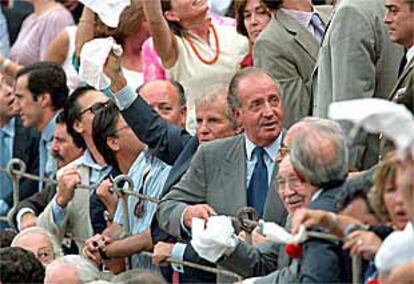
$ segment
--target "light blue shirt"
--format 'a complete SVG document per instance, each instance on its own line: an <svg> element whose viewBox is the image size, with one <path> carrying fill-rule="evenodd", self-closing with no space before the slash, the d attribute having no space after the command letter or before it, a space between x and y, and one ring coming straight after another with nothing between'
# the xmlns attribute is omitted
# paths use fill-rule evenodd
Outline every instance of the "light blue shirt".
<svg viewBox="0 0 414 284"><path fill-rule="evenodd" d="M116 93L114 94L109 88L104 91L105 95L112 100L113 100L116 105L119 109L121 111L125 110L127 108L132 105L133 101L134 102L138 95L136 93L132 88L127 85L122 89Z"/></svg>
<svg viewBox="0 0 414 284"><path fill-rule="evenodd" d="M146 151L142 151L129 170L128 175L134 182L134 192L139 192L141 188L141 193L155 198L159 198L166 180L170 171L171 167ZM130 230L130 234L138 234L150 228L151 223L158 204L144 200L144 213L142 217L138 218L134 213L136 205L139 199L133 196L128 196L128 210ZM150 269L155 270L151 262L151 258L146 257L135 253L132 258L132 268ZM122 226L125 222L124 209L122 205L118 205L115 215L114 221ZM124 204L120 202L118 204Z"/></svg>
<svg viewBox="0 0 414 284"><path fill-rule="evenodd" d="M39 143L39 177L49 177L53 176L56 172L57 168L57 160L53 157L51 148L52 146L53 136L55 131L56 125L56 118L58 114L57 112L52 119L48 123L41 133L41 137ZM39 192L43 187L43 183L41 180L39 183Z"/></svg>
<svg viewBox="0 0 414 284"><path fill-rule="evenodd" d="M270 145L266 147L263 147L265 151L266 155L264 155L264 160L267 168L268 176L268 182L270 187L271 179L272 175L275 164L280 146L282 142L282 136L283 135L279 134L278 138ZM247 138L246 134L245 136L246 158L246 188L248 188L256 164L257 158L253 153L254 150L257 146Z"/></svg>
<svg viewBox="0 0 414 284"><path fill-rule="evenodd" d="M15 133L15 118L12 118L7 122L5 126L0 129L0 163L1 161L0 167L6 168L7 164L13 156L13 149ZM0 213L6 214L9 208L9 204L6 203L3 199L13 190L12 181L9 175L2 171L0 173L0 188L1 186L0 195Z"/></svg>
<svg viewBox="0 0 414 284"><path fill-rule="evenodd" d="M8 58L10 49L9 36L6 19L3 12L1 8L0 9L0 42L1 46L0 47L0 51L4 58Z"/></svg>
<svg viewBox="0 0 414 284"><path fill-rule="evenodd" d="M100 184L103 179L108 176L112 169L112 167L107 165L100 165L96 163L91 154L88 150L85 150L83 155L76 160L72 162L73 167L80 166L85 167L89 169L89 186L94 187ZM63 225L66 214L66 209L59 206L56 202L56 194L52 201L52 211L54 222L58 225ZM92 195L93 190L89 191ZM85 200L85 202L89 202L89 200Z"/></svg>

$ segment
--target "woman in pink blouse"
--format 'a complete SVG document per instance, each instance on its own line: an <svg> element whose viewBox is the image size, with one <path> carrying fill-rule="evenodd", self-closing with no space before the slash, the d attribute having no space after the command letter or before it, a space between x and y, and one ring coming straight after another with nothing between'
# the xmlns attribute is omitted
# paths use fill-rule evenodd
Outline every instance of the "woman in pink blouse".
<svg viewBox="0 0 414 284"><path fill-rule="evenodd" d="M35 11L31 14L23 21L21 29L15 42L10 51L10 59L6 59L0 56L0 66L7 75L13 76L19 67L29 65L39 61L43 60L48 49L49 44L59 32L67 26L73 24L73 18L69 11L60 3L54 0L31 0Z"/></svg>

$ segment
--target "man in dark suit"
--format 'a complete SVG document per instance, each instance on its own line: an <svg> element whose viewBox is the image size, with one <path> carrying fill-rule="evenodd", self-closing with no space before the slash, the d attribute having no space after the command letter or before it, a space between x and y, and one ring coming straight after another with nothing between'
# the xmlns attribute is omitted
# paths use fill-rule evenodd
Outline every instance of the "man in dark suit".
<svg viewBox="0 0 414 284"><path fill-rule="evenodd" d="M56 193L56 185L52 184L47 184L41 191L36 193L32 196L20 202L10 216L10 220L18 230L22 230L28 227L36 226L37 217L46 207ZM75 146L72 137L68 134L63 116L61 112L56 119L56 126L51 148L53 155L57 161L59 169L82 155L84 148Z"/></svg>
<svg viewBox="0 0 414 284"><path fill-rule="evenodd" d="M16 117L15 100L12 94L12 89L3 76L0 75L0 145L0 159L1 163L0 167L4 169L11 158L19 158L26 164L26 172L33 174L38 174L38 153L37 149L39 140L39 133L32 129L26 128L22 125L20 118ZM0 185L1 189L0 202L1 215L5 215L13 205L13 190L11 178L5 173L1 171L0 176ZM20 178L20 183L19 200L25 199L33 194L37 191L38 182L24 178Z"/></svg>

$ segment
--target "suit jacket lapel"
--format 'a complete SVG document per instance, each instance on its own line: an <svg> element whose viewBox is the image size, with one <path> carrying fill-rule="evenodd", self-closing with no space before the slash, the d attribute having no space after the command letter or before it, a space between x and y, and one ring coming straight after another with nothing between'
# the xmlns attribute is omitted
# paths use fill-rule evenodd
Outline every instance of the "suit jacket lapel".
<svg viewBox="0 0 414 284"><path fill-rule="evenodd" d="M399 88L401 88L401 84L403 83L406 77L414 67L414 57L407 65L399 77L391 93L390 92L389 100L393 100Z"/></svg>
<svg viewBox="0 0 414 284"><path fill-rule="evenodd" d="M306 53L307 53L316 61L318 54L319 49L319 45L317 41L309 31L308 31L302 26L294 19L287 15L282 11L278 10L275 15L277 23L283 26L285 30L293 36L295 41L303 48Z"/></svg>
<svg viewBox="0 0 414 284"><path fill-rule="evenodd" d="M231 197L234 201L238 200L245 206L247 205L246 184L246 160L245 139L243 134L236 137L235 142L233 146L228 152L225 157L223 167L223 173L222 178L223 186L228 192L227 196Z"/></svg>
<svg viewBox="0 0 414 284"><path fill-rule="evenodd" d="M27 163L30 149L28 148L26 143L30 143L29 137L26 137L26 134L23 128L23 127L22 123L20 119L16 117L15 122L15 134L13 144L13 156L23 160L23 161Z"/></svg>

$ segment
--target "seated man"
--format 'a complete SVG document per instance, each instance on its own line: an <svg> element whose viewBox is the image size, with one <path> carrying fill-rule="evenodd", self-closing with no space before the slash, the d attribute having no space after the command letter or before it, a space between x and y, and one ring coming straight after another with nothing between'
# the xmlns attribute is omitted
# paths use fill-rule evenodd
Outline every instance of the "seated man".
<svg viewBox="0 0 414 284"><path fill-rule="evenodd" d="M33 252L37 258L45 267L50 264L53 260L63 256L63 253L59 243L56 237L51 234L46 230L40 227L32 227L24 230L19 233L13 240L11 247L20 247L29 251Z"/></svg>

